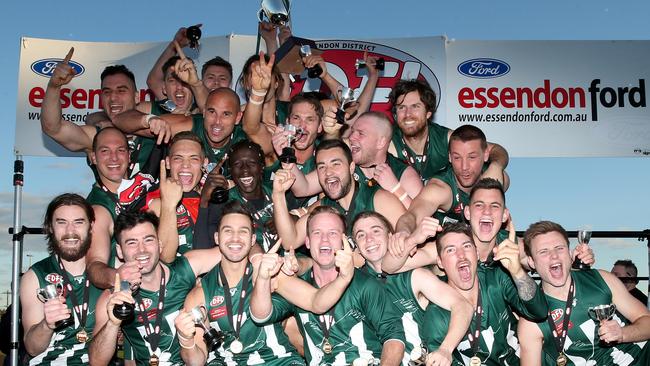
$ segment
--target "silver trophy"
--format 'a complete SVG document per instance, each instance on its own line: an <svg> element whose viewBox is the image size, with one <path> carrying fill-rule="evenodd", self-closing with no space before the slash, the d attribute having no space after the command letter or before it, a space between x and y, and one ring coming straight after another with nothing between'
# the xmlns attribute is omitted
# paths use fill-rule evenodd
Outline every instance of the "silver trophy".
<svg viewBox="0 0 650 366"><path fill-rule="evenodd" d="M375 68L379 71L383 71L385 68L385 59L383 58L378 58L375 64ZM356 59L355 63L355 67L357 70L368 67L367 66L367 64L365 60L361 59Z"/></svg>
<svg viewBox="0 0 650 366"><path fill-rule="evenodd" d="M307 74L309 78L318 78L323 72L323 71L322 67L318 64L315 65L309 68L307 68ZM312 55L311 46L306 44L300 46L299 53L301 57L305 57L310 56Z"/></svg>
<svg viewBox="0 0 650 366"><path fill-rule="evenodd" d="M258 18L260 22L268 21L273 24L280 26L284 26L289 22L290 18L290 5L289 0L261 0L261 8L258 13Z"/></svg>
<svg viewBox="0 0 650 366"><path fill-rule="evenodd" d="M588 308L588 313L591 318L596 321L611 320L613 316L616 311L616 304L604 304Z"/></svg>
<svg viewBox="0 0 650 366"><path fill-rule="evenodd" d="M207 347L210 351L214 351L216 349L221 346L225 337L223 333L218 331L211 327L205 325L207 317L207 309L202 305L198 305L190 310L190 313L195 324L195 325L200 327L204 331L203 338Z"/></svg>
<svg viewBox="0 0 650 366"><path fill-rule="evenodd" d="M355 89L347 87L343 87L339 92L339 96L340 106L336 113L336 117L337 123L341 124L345 124L345 109L349 103L355 102Z"/></svg>
<svg viewBox="0 0 650 366"><path fill-rule="evenodd" d="M578 230L577 238L579 244L588 244L590 240L592 232L588 230ZM572 265L572 269L581 270L586 270L590 269L590 266L586 264L582 263L582 262L577 256L573 261Z"/></svg>
<svg viewBox="0 0 650 366"><path fill-rule="evenodd" d="M616 304L603 304L593 307L589 307L588 312L589 316L594 320L599 322L599 323L605 320L611 320L613 316L616 311ZM613 345L609 342L604 341L599 339L600 346L609 347ZM596 329L596 335L599 333Z"/></svg>
<svg viewBox="0 0 650 366"><path fill-rule="evenodd" d="M177 107L175 103L171 100L169 99L165 99L165 100L158 102L160 107L161 108L166 111L170 113L174 112L175 111Z"/></svg>
<svg viewBox="0 0 650 366"><path fill-rule="evenodd" d="M37 297L40 301L44 303L52 299L56 298L64 293L64 288L62 282L59 282L55 284L49 284L44 287L37 290ZM62 319L55 322L55 331L60 331L65 328L74 324L74 318L72 314L66 319Z"/></svg>
<svg viewBox="0 0 650 366"><path fill-rule="evenodd" d="M414 347L410 354L410 359L408 365L411 366L422 366L426 365L426 359L428 355L428 351L425 345L423 344L419 347Z"/></svg>
<svg viewBox="0 0 650 366"><path fill-rule="evenodd" d="M289 135L287 136L288 144L287 146L283 148L279 160L283 163L296 163L297 159L295 155L295 151L292 145L295 141L299 139L305 133L303 129L290 124L284 126L285 131L289 131Z"/></svg>

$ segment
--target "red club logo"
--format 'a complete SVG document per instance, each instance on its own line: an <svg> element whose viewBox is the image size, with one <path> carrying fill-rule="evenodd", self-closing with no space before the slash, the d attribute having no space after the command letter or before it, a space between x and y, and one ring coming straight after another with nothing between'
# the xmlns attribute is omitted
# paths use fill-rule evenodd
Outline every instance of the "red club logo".
<svg viewBox="0 0 650 366"><path fill-rule="evenodd" d="M223 303L224 301L224 297L222 296L214 296L212 300L210 302L210 306L215 307L213 306L217 306Z"/></svg>
<svg viewBox="0 0 650 366"><path fill-rule="evenodd" d="M53 284L57 284L63 281L63 276L57 273L50 273L45 276L45 280L49 283Z"/></svg>

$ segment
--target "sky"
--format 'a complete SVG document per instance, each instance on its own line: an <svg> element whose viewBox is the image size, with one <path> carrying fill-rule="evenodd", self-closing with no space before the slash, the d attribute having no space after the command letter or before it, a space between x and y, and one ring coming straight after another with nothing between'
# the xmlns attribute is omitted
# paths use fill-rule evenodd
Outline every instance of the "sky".
<svg viewBox="0 0 650 366"><path fill-rule="evenodd" d="M295 0L292 5L293 34L303 37L343 37L351 39L435 36L445 35L457 40L650 40L650 29L647 25L650 3L640 0L616 2L598 0L588 1L551 1L538 2L510 0L449 2L409 0L395 1L329 1ZM202 22L203 37L231 34L255 35L259 1L199 1L179 3L165 0L153 2L116 0L109 2L84 2L71 0L62 6L51 3L7 2L0 13L0 43L5 50L0 62L0 120L5 132L0 135L0 192L0 308L4 307L11 280L12 238L6 234L13 221L13 153L20 36L66 40L124 42L169 41L179 27ZM507 195L507 203L514 216L517 229L522 230L535 221L549 219L559 222L569 230L588 228L595 230L642 230L650 228L650 195L647 190L650 180L650 157L628 158L512 158L508 170L512 183ZM40 226L46 204L56 195L65 192L76 192L85 196L90 190L93 178L81 158L24 157L25 167L22 220L24 226ZM593 239L592 243L597 259L596 267L609 270L616 259L631 258L638 264L641 277L648 275L647 242L618 239ZM44 239L38 236L25 239L23 269L46 256ZM499 141L497 136L488 136L488 140ZM648 283L641 282L643 291Z"/></svg>

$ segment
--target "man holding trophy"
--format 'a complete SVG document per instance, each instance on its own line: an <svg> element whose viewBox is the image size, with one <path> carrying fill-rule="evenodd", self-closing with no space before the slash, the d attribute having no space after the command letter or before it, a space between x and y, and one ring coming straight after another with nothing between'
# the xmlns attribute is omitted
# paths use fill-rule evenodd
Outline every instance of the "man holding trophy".
<svg viewBox="0 0 650 366"><path fill-rule="evenodd" d="M521 345L521 365L555 364L559 366L592 364L599 365L647 365L650 360L650 354L647 341L650 337L650 311L632 296L614 275L606 271L590 269L572 271L568 237L563 227L550 221L543 221L531 224L524 236L524 243L530 266L539 273L550 311L546 322L536 323L520 318L518 332Z"/></svg>
<svg viewBox="0 0 650 366"><path fill-rule="evenodd" d="M51 201L45 214L44 227L48 242L48 249L50 256L36 263L23 276L20 284L22 312L22 322L24 329L24 341L27 352L34 357L30 360L30 365L37 365L61 362L71 365L88 364L88 343L95 321L95 303L102 291L91 285L86 273L85 256L90 246L92 227L95 218L93 209L84 198L76 194L62 194Z"/></svg>

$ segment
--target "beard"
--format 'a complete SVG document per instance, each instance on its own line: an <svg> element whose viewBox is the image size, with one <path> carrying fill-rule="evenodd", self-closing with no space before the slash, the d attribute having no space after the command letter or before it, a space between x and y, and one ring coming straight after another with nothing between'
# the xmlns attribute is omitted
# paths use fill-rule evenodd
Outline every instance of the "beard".
<svg viewBox="0 0 650 366"><path fill-rule="evenodd" d="M89 232L87 236L84 241L77 235L67 235L63 237L59 240L55 238L50 238L48 241L48 251L52 254L56 254L63 260L70 262L74 262L79 260L84 257L87 253L90 247L92 240L92 236ZM74 248L64 248L58 243L67 239L76 239L80 240L80 245Z"/></svg>
<svg viewBox="0 0 650 366"><path fill-rule="evenodd" d="M333 200L338 200L342 198L348 194L351 188L352 184L352 179L351 175L346 175L348 176L344 177L339 181L340 187L338 194L336 194L328 189L324 188L328 186L326 184L323 188L324 193L325 191L326 196Z"/></svg>

